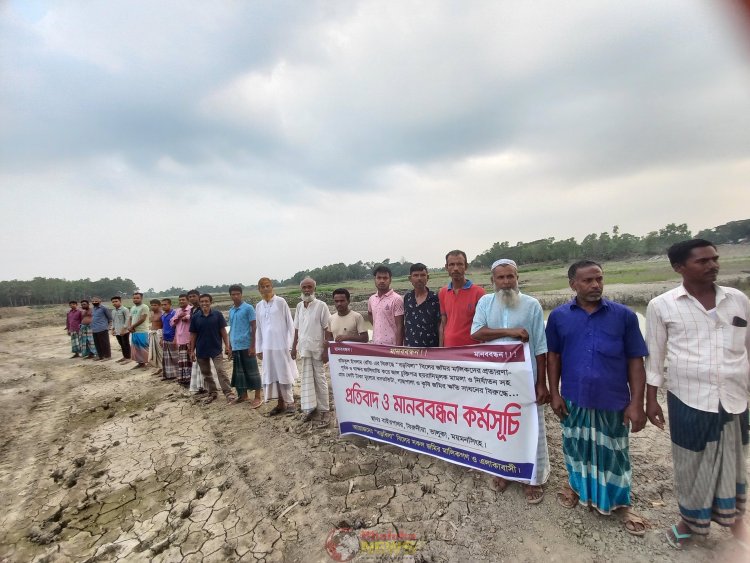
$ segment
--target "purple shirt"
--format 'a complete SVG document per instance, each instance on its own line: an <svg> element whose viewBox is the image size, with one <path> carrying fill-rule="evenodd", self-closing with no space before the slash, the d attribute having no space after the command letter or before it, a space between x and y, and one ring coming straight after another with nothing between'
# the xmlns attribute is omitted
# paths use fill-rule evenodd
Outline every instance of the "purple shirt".
<svg viewBox="0 0 750 563"><path fill-rule="evenodd" d="M639 327L636 314L622 304L603 299L599 308L590 315L573 300L553 310L548 319L546 331L548 351L561 354L561 395L579 407L613 411L622 411L630 403L630 392L628 382L628 359L648 356L648 351Z"/></svg>
<svg viewBox="0 0 750 563"><path fill-rule="evenodd" d="M82 312L79 308L75 310L69 310L67 314L66 327L67 331L72 332L79 332L82 318Z"/></svg>

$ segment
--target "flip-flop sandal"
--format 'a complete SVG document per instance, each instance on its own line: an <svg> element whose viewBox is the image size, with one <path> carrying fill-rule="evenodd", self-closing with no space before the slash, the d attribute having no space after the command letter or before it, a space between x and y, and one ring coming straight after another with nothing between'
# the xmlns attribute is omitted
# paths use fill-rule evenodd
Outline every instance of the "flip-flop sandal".
<svg viewBox="0 0 750 563"><path fill-rule="evenodd" d="M625 530L631 535L640 537L645 535L647 524L645 520L640 516L632 511L628 510L623 516L622 518ZM642 529L638 529L638 525L642 527ZM628 527L629 523L633 528Z"/></svg>
<svg viewBox="0 0 750 563"><path fill-rule="evenodd" d="M257 400L253 400L250 404L250 406L252 409L256 409L260 407L263 403L262 400L258 399Z"/></svg>
<svg viewBox="0 0 750 563"><path fill-rule="evenodd" d="M667 540L670 546L677 550L682 550L686 542L692 538L692 534L687 533L685 534L681 534L679 533L676 525L672 525L672 527L665 532Z"/></svg>
<svg viewBox="0 0 750 563"><path fill-rule="evenodd" d="M578 504L579 496L568 486L564 486L556 495L556 499L558 503L563 507L567 509L571 509L575 508Z"/></svg>
<svg viewBox="0 0 750 563"><path fill-rule="evenodd" d="M527 503L531 505L535 505L541 503L544 497L544 490L542 486L523 485L524 494L526 498ZM538 490L542 494L538 497L533 496Z"/></svg>
<svg viewBox="0 0 750 563"><path fill-rule="evenodd" d="M284 412L285 409L278 406L275 406L268 414L269 417L275 416L280 414Z"/></svg>
<svg viewBox="0 0 750 563"><path fill-rule="evenodd" d="M497 491L497 492L504 493L507 489L509 485L509 481L501 477L493 477L493 482Z"/></svg>

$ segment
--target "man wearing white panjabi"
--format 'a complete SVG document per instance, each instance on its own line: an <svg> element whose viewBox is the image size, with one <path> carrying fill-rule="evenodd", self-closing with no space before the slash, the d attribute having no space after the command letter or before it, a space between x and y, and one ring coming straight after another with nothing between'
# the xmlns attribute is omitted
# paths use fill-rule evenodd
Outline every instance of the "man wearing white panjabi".
<svg viewBox="0 0 750 563"><path fill-rule="evenodd" d="M328 355L325 334L329 324L330 314L327 304L315 297L316 281L308 277L301 281L300 288L302 292L301 301L297 306L294 321L294 340L291 353L294 359L300 358L302 362L302 375L300 401L302 411L305 415L303 422L310 422L318 411L321 415L320 422L322 427L328 426L330 414L328 390L324 364L328 362Z"/></svg>
<svg viewBox="0 0 750 563"><path fill-rule="evenodd" d="M263 277L258 281L258 289L263 299L256 305L256 349L258 358L262 361L261 369L265 400L278 399L277 405L270 411L269 416L274 416L283 413L292 415L295 411L293 387L297 373L296 363L292 358L291 353L294 331L293 321L289 307L284 299L274 295L271 279Z"/></svg>

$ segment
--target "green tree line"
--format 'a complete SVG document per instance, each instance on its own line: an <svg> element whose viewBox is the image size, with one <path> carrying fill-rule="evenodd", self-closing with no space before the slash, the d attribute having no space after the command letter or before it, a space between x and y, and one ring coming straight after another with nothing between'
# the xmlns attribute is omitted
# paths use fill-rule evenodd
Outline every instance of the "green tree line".
<svg viewBox="0 0 750 563"><path fill-rule="evenodd" d="M29 281L14 280L8 281L0 281L0 305L5 306L41 305L65 303L71 300L89 299L93 296L98 296L107 301L113 296L117 295L130 296L138 288L132 280L119 277L113 279L105 278L93 281L88 278L77 280L69 280L53 278L36 277Z"/></svg>

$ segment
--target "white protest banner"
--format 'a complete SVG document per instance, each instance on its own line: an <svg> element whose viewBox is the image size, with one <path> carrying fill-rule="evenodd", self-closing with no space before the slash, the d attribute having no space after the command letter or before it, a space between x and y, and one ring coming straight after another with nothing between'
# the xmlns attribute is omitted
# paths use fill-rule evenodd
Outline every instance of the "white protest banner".
<svg viewBox="0 0 750 563"><path fill-rule="evenodd" d="M532 367L528 344L516 342L447 348L409 348L345 342L331 343L329 349L330 370L340 433L359 435L514 480L528 481L534 477L538 434L538 423Z"/></svg>

